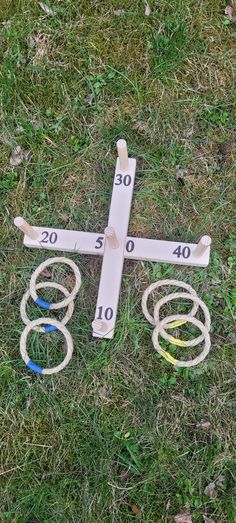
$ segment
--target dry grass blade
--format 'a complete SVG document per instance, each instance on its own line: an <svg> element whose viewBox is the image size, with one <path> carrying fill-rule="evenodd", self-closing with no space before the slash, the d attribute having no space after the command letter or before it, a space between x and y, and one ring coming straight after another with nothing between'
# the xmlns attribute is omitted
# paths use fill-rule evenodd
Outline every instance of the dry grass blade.
<svg viewBox="0 0 236 523"><path fill-rule="evenodd" d="M210 518L207 516L203 515L204 523L215 523L215 521L211 518Z"/></svg>
<svg viewBox="0 0 236 523"><path fill-rule="evenodd" d="M148 2L146 2L145 9L145 16L150 16L151 12L151 10L150 6Z"/></svg>
<svg viewBox="0 0 236 523"><path fill-rule="evenodd" d="M201 420L201 422L197 424L197 427L205 429L209 429L211 427L211 423L209 421Z"/></svg>
<svg viewBox="0 0 236 523"><path fill-rule="evenodd" d="M115 9L113 12L115 16L120 16L124 14L125 12L125 10L123 9Z"/></svg>
<svg viewBox="0 0 236 523"><path fill-rule="evenodd" d="M93 101L94 99L94 95L93 93L89 93L85 100L88 105L91 106L92 106Z"/></svg>
<svg viewBox="0 0 236 523"><path fill-rule="evenodd" d="M235 21L236 19L236 4L235 0L231 0L230 4L226 6L225 11L226 16L232 21Z"/></svg>
<svg viewBox="0 0 236 523"><path fill-rule="evenodd" d="M138 515L141 513L140 509L136 506L138 505L132 504L130 504L130 507L133 514Z"/></svg>
<svg viewBox="0 0 236 523"><path fill-rule="evenodd" d="M174 519L175 523L193 523L192 521L192 517L190 513L188 513L184 512L186 513L181 513L175 516Z"/></svg>
<svg viewBox="0 0 236 523"><path fill-rule="evenodd" d="M207 485L204 491L204 494L210 498L212 500L217 498L217 493L216 486L215 482L212 482L208 485Z"/></svg>
<svg viewBox="0 0 236 523"><path fill-rule="evenodd" d="M31 36L28 42L29 43L29 47L34 50L34 56L32 61L34 66L35 65L40 65L41 62L46 58L48 58L50 51L50 36L49 34L45 34L41 32L39 32L33 36Z"/></svg>
<svg viewBox="0 0 236 523"><path fill-rule="evenodd" d="M46 4L41 2L39 2L39 5L44 12L49 16L53 16L55 13L55 11Z"/></svg>
<svg viewBox="0 0 236 523"><path fill-rule="evenodd" d="M52 278L52 271L50 269L46 268L42 271L41 275L44 277L48 278Z"/></svg>
<svg viewBox="0 0 236 523"><path fill-rule="evenodd" d="M15 167L16 166L20 165L24 160L28 160L30 156L30 151L21 148L21 146L17 146L12 153L12 154L9 161L11 166Z"/></svg>
<svg viewBox="0 0 236 523"><path fill-rule="evenodd" d="M17 146L12 153L11 157L10 158L10 165L13 166L17 166L21 164L23 160L22 150L20 146Z"/></svg>

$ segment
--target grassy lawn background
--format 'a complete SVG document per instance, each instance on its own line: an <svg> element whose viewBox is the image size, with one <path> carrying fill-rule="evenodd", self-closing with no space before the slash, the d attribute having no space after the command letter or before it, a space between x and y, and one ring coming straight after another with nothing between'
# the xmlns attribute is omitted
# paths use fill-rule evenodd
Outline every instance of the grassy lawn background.
<svg viewBox="0 0 236 523"><path fill-rule="evenodd" d="M236 25L224 17L225 1L175 0L150 1L151 15L144 16L145 3L141 1L59 0L49 4L55 14L47 16L37 1L1 0L0 52L1 126L0 138L1 272L0 434L1 442L0 490L0 522L13 523L111 522L124 523L135 520L147 523L172 522L177 513L190 512L195 523L233 523L235 519L234 361L236 303L235 162L235 57ZM57 376L39 377L27 370L19 355L19 338L23 328L19 313L19 305L32 271L52 253L22 248L22 237L13 226L14 216L22 215L32 224L101 232L106 225L114 173L116 139L127 138L130 155L137 158L137 172L129 234L160 239L195 241L205 232L213 237L211 263L207 269L125 261L119 316L114 341L97 341L90 336L100 275L101 259L69 255L79 266L83 275L82 289L77 299L75 312L68 326L73 337L75 351L70 365ZM177 371L155 353L151 343L152 328L141 314L141 294L150 282L167 277L182 279L192 285L210 308L212 319L212 350L206 361L194 369ZM30 356L46 366L61 360L62 344L55 333L45 337L32 333ZM9 159L16 146L21 146L27 157L18 167L11 167ZM203 492L210 482L218 482L213 500ZM60 271L57 281L70 283L68 273ZM36 318L40 313L30 306L31 317Z"/></svg>

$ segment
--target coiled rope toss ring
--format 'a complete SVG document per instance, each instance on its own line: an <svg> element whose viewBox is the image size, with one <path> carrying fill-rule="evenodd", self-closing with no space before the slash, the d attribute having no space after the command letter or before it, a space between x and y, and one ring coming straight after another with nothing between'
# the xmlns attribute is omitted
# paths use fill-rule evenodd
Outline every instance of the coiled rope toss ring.
<svg viewBox="0 0 236 523"><path fill-rule="evenodd" d="M210 337L209 333L203 323L195 318L188 315L173 315L165 318L156 326L153 332L152 339L153 344L155 349L169 362L176 366L188 368L196 365L204 360L209 352L211 344ZM197 357L192 360L182 361L174 358L166 351L162 349L158 341L158 337L160 333L160 329L163 327L168 328L168 325L177 320L184 322L189 322L197 326L201 331L205 339L204 347L201 353Z"/></svg>
<svg viewBox="0 0 236 523"><path fill-rule="evenodd" d="M211 344L209 333L211 321L209 311L205 304L197 295L196 291L189 285L184 282L175 280L161 280L149 286L144 293L142 299L142 309L146 318L151 324L155 326L152 337L154 348L169 362L179 367L192 367L203 361L209 352ZM204 348L199 356L191 360L185 361L181 361L174 358L159 345L158 338L159 335L173 344L183 347L195 346L205 340ZM161 306L168 302L178 298L189 299L194 302L193 306L189 314L178 314L170 316L160 321L159 314ZM174 338L167 333L166 330L171 328L175 328L188 322L192 323L198 327L202 333L202 335L192 340L187 341ZM154 308L154 317L149 312L147 306L147 301L150 294L156 289L167 285L181 287L187 290L189 292L178 292L170 294L158 300ZM205 325L194 317L197 311L199 306L202 308L205 318Z"/></svg>
<svg viewBox="0 0 236 523"><path fill-rule="evenodd" d="M28 367L35 372L40 374L49 375L57 373L63 369L67 365L71 359L73 351L73 343L72 338L67 328L58 321L54 319L46 318L41 318L32 321L25 328L21 335L20 342L20 351L22 358ZM67 353L63 361L58 365L54 367L50 368L43 368L35 363L29 358L26 346L28 334L36 327L43 324L48 324L56 327L64 335L66 342Z"/></svg>
<svg viewBox="0 0 236 523"><path fill-rule="evenodd" d="M149 312L147 306L147 301L150 294L156 289L163 286L174 286L183 288L187 290L190 294L191 295L197 296L197 294L195 290L188 284L184 282L176 280L168 279L164 280L161 280L156 282L152 284L147 288L143 294L142 299L142 309L143 313L146 318L152 325L156 325L155 319L154 318ZM195 302L190 313L193 317L195 315L198 309L198 304L196 303Z"/></svg>
<svg viewBox="0 0 236 523"><path fill-rule="evenodd" d="M29 325L31 322L26 312L26 307L28 300L30 296L30 292L28 289L23 296L21 301L20 308L20 312L22 320L25 324L25 325ZM53 288L57 289L63 293L67 298L70 294L69 291L64 287L58 283L50 282L41 282L36 285L36 290L43 288ZM68 306L68 311L64 317L61 321L62 325L66 325L72 316L74 309L74 301L71 301ZM44 327L37 326L32 329L39 332L43 332L47 333L57 330L57 327L51 325L47 325Z"/></svg>
<svg viewBox="0 0 236 523"><path fill-rule="evenodd" d="M63 257L56 257L54 258L48 258L45 262L41 263L31 276L30 284L29 286L30 294L36 304L45 309L55 310L67 306L70 302L74 300L75 297L78 292L81 285L81 275L79 269L75 263L71 260L67 258ZM58 264L60 263L69 265L72 269L75 275L75 285L69 296L63 300L57 303L53 303L51 304L40 299L37 294L36 289L36 282L37 278L44 269L49 266L54 264Z"/></svg>
<svg viewBox="0 0 236 523"><path fill-rule="evenodd" d="M203 311L205 318L205 327L208 333L209 332L211 323L209 311L207 307L203 301L196 295L185 293L178 292L176 293L170 294L160 299L155 306L154 313L155 325L160 324L159 313L161 306L171 301L177 299L187 299L192 301L200 307ZM164 328L160 326L160 335L166 340L173 344L177 345L181 347L192 347L197 345L202 342L205 338L204 334L194 339L187 341L181 340L173 337L168 334L165 330L166 329L178 327L184 323L181 319L176 318L177 321L174 321L172 324L168 325ZM188 317L193 316L191 312L188 315Z"/></svg>

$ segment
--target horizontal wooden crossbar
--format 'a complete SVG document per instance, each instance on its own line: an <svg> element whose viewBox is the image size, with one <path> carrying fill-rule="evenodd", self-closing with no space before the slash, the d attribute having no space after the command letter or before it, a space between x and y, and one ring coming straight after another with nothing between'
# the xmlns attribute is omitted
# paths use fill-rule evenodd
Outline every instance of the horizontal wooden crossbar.
<svg viewBox="0 0 236 523"><path fill-rule="evenodd" d="M187 265L205 267L209 264L210 247L207 248L204 253L196 256L194 252L198 244L175 241L167 241L151 239L145 239L127 236L125 242L124 257L128 259ZM31 248L38 248L57 251L74 252L91 255L97 255L104 256L105 235L102 233L97 233L77 231L44 227L33 227L39 233L39 237L36 241L31 239L26 235L24 237L24 246Z"/></svg>

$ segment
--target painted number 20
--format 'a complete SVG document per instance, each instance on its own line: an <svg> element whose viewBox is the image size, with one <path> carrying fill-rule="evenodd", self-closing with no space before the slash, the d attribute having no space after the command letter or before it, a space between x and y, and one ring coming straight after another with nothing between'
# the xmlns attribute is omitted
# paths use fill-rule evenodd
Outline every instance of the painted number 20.
<svg viewBox="0 0 236 523"><path fill-rule="evenodd" d="M189 258L191 253L191 251L189 247L187 246L183 247L183 249L181 245L180 245L173 251L173 255L174 253L179 259L181 256L185 259Z"/></svg>
<svg viewBox="0 0 236 523"><path fill-rule="evenodd" d="M49 233L48 231L43 231L42 233L43 239L42 237L41 243L48 243L55 244L57 240L57 236L56 232Z"/></svg>

